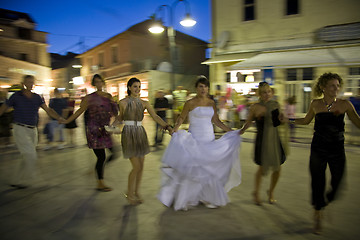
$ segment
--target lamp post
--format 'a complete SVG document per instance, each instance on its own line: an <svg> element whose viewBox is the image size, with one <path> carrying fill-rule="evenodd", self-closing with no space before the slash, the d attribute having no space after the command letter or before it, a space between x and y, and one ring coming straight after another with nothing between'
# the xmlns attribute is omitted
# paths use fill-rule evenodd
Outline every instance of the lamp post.
<svg viewBox="0 0 360 240"><path fill-rule="evenodd" d="M169 45L170 52L171 72L171 91L175 90L175 68L176 62L175 64L176 45L175 38L176 32L173 27L173 11L175 11L176 6L181 2L185 4L186 14L184 18L180 23L183 26L187 27L191 27L195 25L196 21L191 18L190 9L190 5L187 0L176 0L171 6L167 5L161 5L157 8L155 13L153 16L154 23L148 30L152 33L157 34L162 33L164 30L163 22L161 18L157 18L157 14L158 14L162 11L168 10L169 20L167 30L167 34Z"/></svg>

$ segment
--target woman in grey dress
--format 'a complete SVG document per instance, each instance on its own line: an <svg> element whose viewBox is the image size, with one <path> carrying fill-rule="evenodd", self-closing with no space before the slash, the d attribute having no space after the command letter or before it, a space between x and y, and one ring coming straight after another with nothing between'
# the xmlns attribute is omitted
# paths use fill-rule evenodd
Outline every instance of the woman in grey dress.
<svg viewBox="0 0 360 240"><path fill-rule="evenodd" d="M124 127L122 131L121 141L124 157L130 159L132 165L132 169L129 174L128 181L128 191L126 196L130 204L134 205L144 202L140 196L139 189L143 171L144 161L145 155L149 153L149 145L146 132L142 124L145 108L153 119L166 130L172 133L172 128L158 116L148 101L142 100L140 97L141 83L139 79L135 78L131 78L127 84L127 90L128 96L119 101L120 113L116 120L116 122L124 123Z"/></svg>
<svg viewBox="0 0 360 240"><path fill-rule="evenodd" d="M256 121L257 132L255 146L254 162L259 166L255 176L255 189L253 193L254 201L256 205L261 205L261 201L259 195L259 191L263 174L266 175L269 170L272 171L270 186L269 190L267 191L269 204L272 204L276 202L273 196L274 190L279 178L281 166L285 161L285 153L283 144L281 143L278 131L278 127L280 124L280 115L279 111L280 107L278 102L272 99L273 97L273 91L267 82L260 82L258 90L259 102L252 105L247 119L244 125L240 131L240 135L244 133L246 129L250 127L253 121Z"/></svg>

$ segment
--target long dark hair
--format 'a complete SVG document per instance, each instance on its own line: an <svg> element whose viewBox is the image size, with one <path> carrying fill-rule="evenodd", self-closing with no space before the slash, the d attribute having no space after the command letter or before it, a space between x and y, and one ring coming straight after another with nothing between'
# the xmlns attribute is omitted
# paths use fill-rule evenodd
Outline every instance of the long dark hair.
<svg viewBox="0 0 360 240"><path fill-rule="evenodd" d="M131 91L129 90L129 86L130 87L136 82L137 82L141 83L142 82L138 79L134 77L130 79L129 79L127 83L127 92L129 97L131 95Z"/></svg>

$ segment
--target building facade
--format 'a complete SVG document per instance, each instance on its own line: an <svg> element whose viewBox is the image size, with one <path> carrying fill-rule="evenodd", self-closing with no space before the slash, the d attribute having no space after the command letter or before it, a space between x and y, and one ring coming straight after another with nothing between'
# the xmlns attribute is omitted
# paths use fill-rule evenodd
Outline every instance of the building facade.
<svg viewBox="0 0 360 240"><path fill-rule="evenodd" d="M21 83L23 75L33 75L36 79L35 91L39 93L46 92L48 87L50 86L51 77L50 58L47 49L47 33L35 30L36 24L32 18L28 14L4 9L0 9L0 87L4 88L8 88L13 85Z"/></svg>
<svg viewBox="0 0 360 240"><path fill-rule="evenodd" d="M295 95L297 100L297 115L306 113L312 97L311 88L315 80L325 72L335 72L341 75L345 81L343 92L344 97L359 95L360 83L360 15L358 11L360 7L360 1L356 0L333 1L323 0L212 0L212 57L203 63L210 65L210 79L220 88L230 87L244 94L248 94L251 90L257 87L260 81L267 81L275 88L278 99L282 102L288 97Z"/></svg>
<svg viewBox="0 0 360 240"><path fill-rule="evenodd" d="M115 36L78 56L81 60L81 75L84 79L86 86L90 88L91 79L94 74L98 73L103 76L107 83L107 88L110 93L120 99L126 95L126 83L128 79L134 76L138 77L142 82L142 97L151 98L153 93L160 88L167 89L171 89L171 84L170 80L173 74L176 85L187 85L195 79L195 75L208 75L208 67L201 64L206 58L207 42L198 39L184 34L180 32L176 32L176 55L175 64L170 65L170 50L166 33L155 35L148 31L151 21L147 20L129 28L129 29Z"/></svg>

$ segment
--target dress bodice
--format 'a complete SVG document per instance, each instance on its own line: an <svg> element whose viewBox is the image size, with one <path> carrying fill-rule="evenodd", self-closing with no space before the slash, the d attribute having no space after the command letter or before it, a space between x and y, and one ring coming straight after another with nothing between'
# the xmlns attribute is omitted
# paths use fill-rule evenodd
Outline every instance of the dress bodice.
<svg viewBox="0 0 360 240"><path fill-rule="evenodd" d="M336 141L343 140L344 136L344 125L345 127L344 118L345 114L336 114L332 112L320 112L315 115L315 121L314 128L315 132L314 135L319 136L325 141L329 142L332 141Z"/></svg>
<svg viewBox="0 0 360 240"><path fill-rule="evenodd" d="M211 141L215 139L214 131L212 123L212 118L214 114L214 111L212 106L199 106L190 111L189 114L189 122L190 120L189 130L195 139L202 142Z"/></svg>
<svg viewBox="0 0 360 240"><path fill-rule="evenodd" d="M142 103L140 98L138 98L128 97L128 102L124 112L123 120L128 121L126 120L135 121L142 121L144 116L144 111Z"/></svg>

